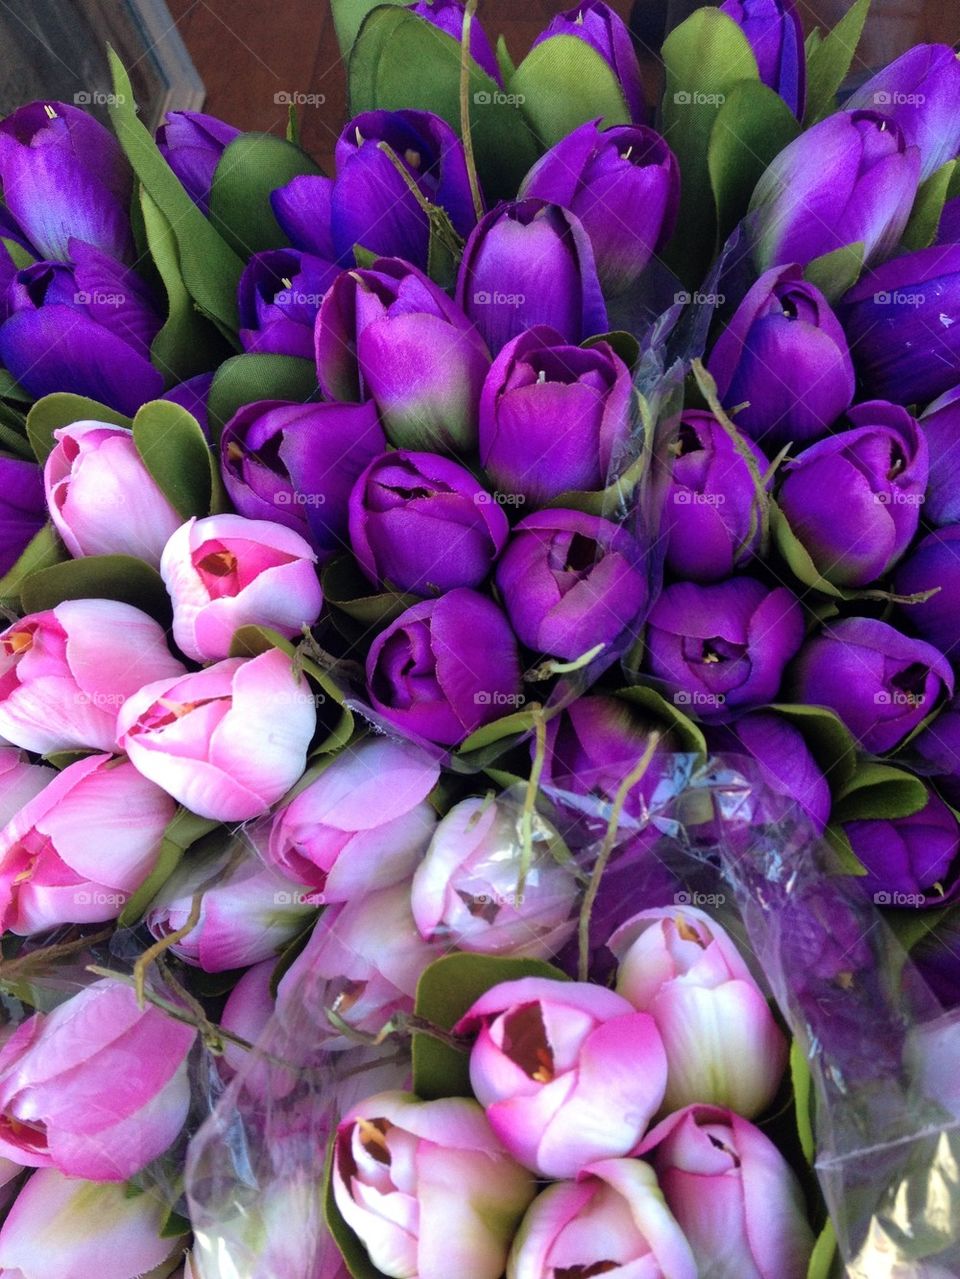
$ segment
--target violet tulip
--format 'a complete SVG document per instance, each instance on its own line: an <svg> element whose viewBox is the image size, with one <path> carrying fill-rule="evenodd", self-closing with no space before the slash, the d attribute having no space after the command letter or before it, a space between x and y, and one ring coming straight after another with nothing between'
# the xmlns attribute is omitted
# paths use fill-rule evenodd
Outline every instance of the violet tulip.
<svg viewBox="0 0 960 1279"><path fill-rule="evenodd" d="M855 855L868 872L855 882L877 905L895 907L938 907L956 899L960 889L960 879L955 872L960 851L960 831L955 814L934 792L928 791L927 802L917 813L891 819L865 819L844 823L843 828Z"/></svg>
<svg viewBox="0 0 960 1279"><path fill-rule="evenodd" d="M0 456L0 578L11 569L35 534L43 527L46 517L42 472L35 463L17 458Z"/></svg>
<svg viewBox="0 0 960 1279"><path fill-rule="evenodd" d="M960 585L960 526L954 525L936 531L923 538L906 560L901 563L894 578L894 589L897 595L906 597L934 592L929 598L900 606L900 615L914 631L947 656L956 660L956 651L960 638L960 612L957 602Z"/></svg>
<svg viewBox="0 0 960 1279"><path fill-rule="evenodd" d="M338 266L321 258L291 248L279 248L254 254L247 264L238 286L238 300L240 324L239 336L245 352L279 354L310 359L313 355L313 332L316 317L324 297L338 275Z"/></svg>
<svg viewBox="0 0 960 1279"><path fill-rule="evenodd" d="M746 755L754 761L765 786L774 793L794 801L819 834L823 832L829 820L832 805L830 788L822 770L814 758L801 733L788 719L772 712L760 711L743 715L730 724L713 729L709 735L710 748L717 752Z"/></svg>
<svg viewBox="0 0 960 1279"><path fill-rule="evenodd" d="M795 116L802 119L804 114L806 79L806 61L803 26L796 0L724 0L719 9L740 26L750 45L756 59L760 80L781 96Z"/></svg>
<svg viewBox="0 0 960 1279"><path fill-rule="evenodd" d="M193 111L168 111L155 134L158 148L193 201L206 215L209 211L209 200L215 172L225 149L240 134L240 130L211 115Z"/></svg>
<svg viewBox="0 0 960 1279"><path fill-rule="evenodd" d="M454 38L458 44L462 41L464 10L463 0L420 0L405 7L439 30ZM484 72L500 86L502 81L495 53L485 32L474 15L470 29L470 52L473 59Z"/></svg>
<svg viewBox="0 0 960 1279"><path fill-rule="evenodd" d="M930 463L930 472L923 510L924 520L937 527L960 523L960 384L929 404L919 420L927 440Z"/></svg>
<svg viewBox="0 0 960 1279"><path fill-rule="evenodd" d="M547 27L534 41L534 47L556 36L572 37L583 41L598 53L611 67L620 85L630 117L635 121L641 121L648 113L640 69L629 28L616 11L602 0L583 0L583 2L555 16Z"/></svg>

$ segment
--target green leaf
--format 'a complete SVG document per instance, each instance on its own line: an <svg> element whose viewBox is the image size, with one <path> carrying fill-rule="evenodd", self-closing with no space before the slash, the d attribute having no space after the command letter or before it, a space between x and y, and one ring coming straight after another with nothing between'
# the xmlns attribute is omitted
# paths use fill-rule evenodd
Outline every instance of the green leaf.
<svg viewBox="0 0 960 1279"><path fill-rule="evenodd" d="M803 122L805 129L833 112L837 93L849 71L856 53L872 0L857 0L823 40L808 47L806 108Z"/></svg>
<svg viewBox="0 0 960 1279"><path fill-rule="evenodd" d="M322 170L299 146L270 134L250 132L235 138L223 152L214 175L209 204L211 221L229 245L245 259L256 252L290 244L271 210L270 196L273 191L301 175L322 176Z"/></svg>
<svg viewBox="0 0 960 1279"><path fill-rule="evenodd" d="M832 823L825 828L824 837L834 854L834 863L830 869L833 874L855 877L862 877L868 874L867 869L856 855L847 833L839 826Z"/></svg>
<svg viewBox="0 0 960 1279"><path fill-rule="evenodd" d="M585 349L591 349L602 343L609 345L618 356L631 368L638 362L641 349L639 339L632 333L621 330L617 330L585 339L581 345Z"/></svg>
<svg viewBox="0 0 960 1279"><path fill-rule="evenodd" d="M817 1241L812 1253L808 1267L806 1279L829 1279L832 1274L837 1247L836 1233L832 1221L828 1219Z"/></svg>
<svg viewBox="0 0 960 1279"><path fill-rule="evenodd" d="M461 745L451 759L452 766L460 771L476 771L487 767L515 745L521 736L531 731L534 724L534 717L531 711L520 709L482 726L471 734Z"/></svg>
<svg viewBox="0 0 960 1279"><path fill-rule="evenodd" d="M23 270L34 264L36 260L32 254L15 240L3 236L0 241L18 270Z"/></svg>
<svg viewBox="0 0 960 1279"><path fill-rule="evenodd" d="M421 601L420 597L389 591L371 593L371 584L360 572L352 556L344 555L335 558L328 563L322 572L322 585L324 598L329 605L366 624L382 627L393 621L409 608Z"/></svg>
<svg viewBox="0 0 960 1279"><path fill-rule="evenodd" d="M804 704L774 703L767 708L783 717L800 732L815 761L827 780L833 794L839 793L849 782L857 766L857 746L850 732L836 714L828 708Z"/></svg>
<svg viewBox="0 0 960 1279"><path fill-rule="evenodd" d="M926 787L918 777L889 765L867 761L860 764L853 776L836 795L831 817L832 821L843 823L861 820L898 819L918 813L927 803L928 795Z"/></svg>
<svg viewBox="0 0 960 1279"><path fill-rule="evenodd" d="M169 598L159 573L144 561L128 555L100 555L66 560L32 572L23 584L20 598L27 613L50 609L65 600L86 599L110 599L130 604L163 621L169 620L171 611Z"/></svg>
<svg viewBox="0 0 960 1279"><path fill-rule="evenodd" d="M246 404L262 400L275 400L304 403L312 399L317 391L316 371L312 362L303 358L274 354L243 354L230 358L217 370L208 399L208 413L212 430L216 437L236 411Z"/></svg>
<svg viewBox="0 0 960 1279"><path fill-rule="evenodd" d="M55 446L54 431L60 428L82 420L93 420L116 426L131 428L131 419L93 400L70 393L58 392L46 396L37 401L30 410L27 417L27 434L38 461L43 465Z"/></svg>
<svg viewBox="0 0 960 1279"><path fill-rule="evenodd" d="M166 828L155 864L149 875L126 903L119 919L120 927L132 927L139 922L154 899L178 867L186 851L201 838L217 827L219 823L196 815L180 806Z"/></svg>
<svg viewBox="0 0 960 1279"><path fill-rule="evenodd" d="M499 70L504 84L509 83L516 69L516 65L509 52L505 38L502 34L498 37L495 51Z"/></svg>
<svg viewBox="0 0 960 1279"><path fill-rule="evenodd" d="M820 289L830 301L835 301L857 282L864 267L865 248L862 242L857 242L821 256L808 263L804 270L805 279Z"/></svg>
<svg viewBox="0 0 960 1279"><path fill-rule="evenodd" d="M121 61L112 48L108 48L108 58L113 78L114 92L108 104L110 118L119 141L137 177L166 219L176 239L184 283L199 307L228 333L235 333L238 327L237 286L244 264L193 202L161 154L153 138L139 118L129 77Z"/></svg>
<svg viewBox="0 0 960 1279"><path fill-rule="evenodd" d="M816 1146L813 1127L813 1103L812 1078L807 1058L800 1040L794 1039L791 1044L790 1057L791 1077L793 1088L798 1134L802 1151L808 1163L813 1166L816 1154Z"/></svg>
<svg viewBox="0 0 960 1279"><path fill-rule="evenodd" d="M530 976L566 982L568 978L562 971L541 960L506 958L475 954L453 953L437 960L424 971L418 983L415 1008L415 1014L443 1030L450 1030L481 995L497 984ZM473 1096L469 1079L469 1055L423 1032L418 1032L413 1035L412 1049L414 1092L424 1100L453 1096Z"/></svg>
<svg viewBox="0 0 960 1279"><path fill-rule="evenodd" d="M36 460L31 446L23 431L20 430L20 421L17 416L12 414L7 418L7 408L0 400L0 449L10 453L20 459L32 462Z"/></svg>
<svg viewBox="0 0 960 1279"><path fill-rule="evenodd" d="M219 474L213 454L196 419L184 408L172 402L157 400L144 405L138 411L133 423L134 442L142 460L159 487L185 521L193 516L205 516L210 513L219 480Z"/></svg>
<svg viewBox="0 0 960 1279"><path fill-rule="evenodd" d="M960 166L956 160L951 160L935 172L920 186L902 242L903 250L918 251L931 246L936 238L941 218L955 172Z"/></svg>
<svg viewBox="0 0 960 1279"><path fill-rule="evenodd" d="M683 753L699 755L704 757L708 754L706 740L700 727L674 703L664 697L656 690L641 683L617 690L616 697L630 703L653 721L652 727L664 726L669 732L673 749Z"/></svg>
<svg viewBox="0 0 960 1279"><path fill-rule="evenodd" d="M379 7L393 5L404 5L408 0L330 0L335 29L341 54L344 58L348 58L363 22L372 11Z"/></svg>
<svg viewBox="0 0 960 1279"><path fill-rule="evenodd" d="M6 369L0 368L0 398L12 400L21 403L30 404L34 398L19 385Z"/></svg>
<svg viewBox="0 0 960 1279"><path fill-rule="evenodd" d="M30 541L16 562L0 580L0 604L9 607L18 606L25 581L35 573L48 568L67 558L67 553L52 524L47 523Z"/></svg>
<svg viewBox="0 0 960 1279"><path fill-rule="evenodd" d="M365 1248L359 1238L345 1221L336 1202L332 1184L333 1144L331 1139L326 1156L323 1189L323 1202L325 1222L340 1252L351 1279L384 1279L383 1275L373 1264Z"/></svg>
<svg viewBox="0 0 960 1279"><path fill-rule="evenodd" d="M630 114L619 80L607 60L585 41L571 35L556 35L533 47L517 68L508 85L511 94L516 95L525 118L545 148L551 147L587 121L602 117L601 124L607 126L630 124Z"/></svg>
<svg viewBox="0 0 960 1279"><path fill-rule="evenodd" d="M163 1239L177 1239L189 1234L191 1229L191 1224L189 1220L178 1213L173 1209L168 1209L165 1216L159 1232L159 1237Z"/></svg>
<svg viewBox="0 0 960 1279"><path fill-rule="evenodd" d="M840 599L844 596L839 589L819 574L809 553L793 532L786 518L776 503L771 501L770 506L771 527L776 544L783 558L794 575L800 582L834 598Z"/></svg>

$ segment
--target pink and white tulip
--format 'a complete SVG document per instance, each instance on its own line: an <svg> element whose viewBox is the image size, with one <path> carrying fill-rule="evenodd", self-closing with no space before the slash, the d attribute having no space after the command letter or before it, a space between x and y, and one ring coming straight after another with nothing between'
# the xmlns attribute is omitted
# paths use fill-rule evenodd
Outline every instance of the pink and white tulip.
<svg viewBox="0 0 960 1279"><path fill-rule="evenodd" d="M493 1130L513 1156L545 1178L571 1178L595 1160L625 1155L639 1142L662 1102L667 1080L667 1059L654 1018L636 1011L624 998L601 986L530 977L496 985L479 998L455 1027L456 1034L479 1032L470 1055L470 1079L475 1096L485 1108Z"/></svg>
<svg viewBox="0 0 960 1279"><path fill-rule="evenodd" d="M401 1091L376 1094L349 1112L339 1128L333 1151L332 1184L338 1210L366 1249L376 1269L392 1279L450 1279L451 1275L478 1279L501 1279L512 1235L535 1192L534 1179L507 1155L491 1130L480 1107L472 1099L450 1098L425 1102Z"/></svg>
<svg viewBox="0 0 960 1279"><path fill-rule="evenodd" d="M276 648L251 659L229 659L183 677L156 681L140 689L123 707L118 722L119 742L137 769L197 815L223 822L238 822L261 816L295 783L304 771L307 751L316 726L316 706L303 677L294 673L291 657Z"/></svg>
<svg viewBox="0 0 960 1279"><path fill-rule="evenodd" d="M572 912L579 888L572 870L561 860L566 851L558 832L541 818L534 829L534 856L521 891L523 848L518 811L502 801L470 797L455 806L442 820L413 879L411 906L420 931L427 940L445 940L466 951L545 958L557 953L575 928Z"/></svg>
<svg viewBox="0 0 960 1279"><path fill-rule="evenodd" d="M762 992L736 946L723 927L700 910L684 905L642 911L616 931L608 944L620 962L616 990L636 1008L653 1016L666 1048L669 1071L664 1107L669 1112L698 1101L727 1106L750 1118L768 1108L779 1087L787 1061L787 1045Z"/></svg>
<svg viewBox="0 0 960 1279"><path fill-rule="evenodd" d="M422 857L436 825L436 812L426 799L440 777L440 767L425 751L410 743L380 737L343 752L274 817L268 833L254 839L266 862L295 882L308 884L322 892L324 902L344 902L362 893L385 887L408 878Z"/></svg>
<svg viewBox="0 0 960 1279"><path fill-rule="evenodd" d="M54 769L41 765L31 763L27 755L15 747L0 745L0 828L6 825L26 804L43 790L57 775Z"/></svg>
<svg viewBox="0 0 960 1279"><path fill-rule="evenodd" d="M666 1119L646 1137L641 1150L652 1162L668 1204L690 1245L702 1273L721 1279L805 1279L814 1241L808 1221L801 1188L792 1170L773 1143L749 1121L723 1108L695 1104Z"/></svg>
<svg viewBox="0 0 960 1279"><path fill-rule="evenodd" d="M0 1051L0 1154L27 1167L56 1168L64 1175L99 1181L123 1181L137 1173L174 1143L186 1120L190 1099L187 1062L196 1032L149 1005L141 1010L131 987L105 979L86 988L49 1013L37 1013L21 1024Z"/></svg>
<svg viewBox="0 0 960 1279"><path fill-rule="evenodd" d="M114 751L117 744L117 716L126 699L151 681L177 678L185 667L169 652L163 630L151 617L128 604L107 600L69 600L48 611L28 615L0 633L0 735L12 743L39 754L76 749Z"/></svg>
<svg viewBox="0 0 960 1279"><path fill-rule="evenodd" d="M166 793L138 773L128 761L97 754L78 760L60 773L38 768L40 774L49 774L49 784L21 808L0 832L0 927L25 935L42 932L63 924L101 922L118 918L129 897L138 889L154 867L166 827L175 815L176 805Z"/></svg>
<svg viewBox="0 0 960 1279"><path fill-rule="evenodd" d="M223 514L186 522L170 537L161 556L160 571L173 604L173 637L179 649L189 657L201 663L227 658L235 632L244 625L265 625L290 638L301 635L303 625L312 625L321 614L322 596L313 549L299 533L280 524L229 514Z"/></svg>
<svg viewBox="0 0 960 1279"><path fill-rule="evenodd" d="M556 1279L560 1276L622 1275L634 1279L698 1279L699 1272L688 1242L666 1204L651 1166L640 1160L623 1158L599 1161L585 1168L577 1181L551 1185L536 1198L528 1210L512 1247L507 1268L507 1279Z"/></svg>
<svg viewBox="0 0 960 1279"><path fill-rule="evenodd" d="M80 421L54 431L57 443L45 462L44 473L45 495L53 523L71 555L75 558L96 555L125 554L140 558L157 568L166 542L183 520L166 498L141 459L130 429L93 421Z"/></svg>

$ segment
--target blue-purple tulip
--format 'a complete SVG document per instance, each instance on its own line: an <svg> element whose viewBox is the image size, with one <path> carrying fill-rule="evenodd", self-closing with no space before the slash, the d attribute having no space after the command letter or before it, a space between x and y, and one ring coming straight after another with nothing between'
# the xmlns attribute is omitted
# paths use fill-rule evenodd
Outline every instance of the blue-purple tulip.
<svg viewBox="0 0 960 1279"><path fill-rule="evenodd" d="M714 346L706 366L716 382L720 401L728 411L736 410L736 425L772 453L788 443L801 445L824 433L853 402L855 387L854 371L843 329L824 295L813 285L804 281L799 266L791 265L766 271L749 290Z"/></svg>
<svg viewBox="0 0 960 1279"><path fill-rule="evenodd" d="M906 405L925 404L955 387L960 367L960 244L938 246L901 256L864 275L843 299L837 310L845 329L864 394Z"/></svg>
<svg viewBox="0 0 960 1279"><path fill-rule="evenodd" d="M496 355L509 341L533 326L547 324L558 330L568 342L575 344L608 330L607 316L589 236L576 216L560 206L533 199L500 205L481 220L467 241L458 277L457 300Z"/></svg>
<svg viewBox="0 0 960 1279"><path fill-rule="evenodd" d="M118 259L129 260L134 250L129 214L132 185L130 169L115 136L85 111L60 102L35 102L21 108L0 122L0 178L5 206L28 237L39 257L65 261L70 257L69 240L78 239Z"/></svg>
<svg viewBox="0 0 960 1279"><path fill-rule="evenodd" d="M711 413L688 409L682 416L675 445L670 485L664 504L663 529L666 536L666 565L675 576L693 581L714 581L728 577L752 557L759 545L761 535L758 484L747 461L732 438ZM754 458L758 478L764 480L770 464L758 447L749 440L742 440L743 446Z"/></svg>
<svg viewBox="0 0 960 1279"><path fill-rule="evenodd" d="M772 712L760 711L742 716L729 725L710 731L709 742L712 751L746 755L755 761L762 781L774 793L794 800L818 832L822 832L829 820L831 809L831 793L824 774L811 753L800 731L786 719Z"/></svg>
<svg viewBox="0 0 960 1279"><path fill-rule="evenodd" d="M425 596L436 595L458 587L478 587L487 577L506 542L510 528L503 510L465 467L434 453L393 451L371 462L357 481L350 498L349 530L352 549L361 568L372 583Z"/></svg>
<svg viewBox="0 0 960 1279"><path fill-rule="evenodd" d="M866 109L879 112L898 123L909 145L917 145L921 154L921 180L925 180L960 151L960 64L955 51L946 44L920 44L911 48L859 87L844 104L846 110Z"/></svg>
<svg viewBox="0 0 960 1279"><path fill-rule="evenodd" d="M754 255L760 271L792 263L807 264L820 256L862 242L866 264L883 260L895 250L910 215L919 182L920 158L918 148L909 146L899 126L875 111L857 111L836 113L801 134L771 162L756 187L749 209L756 220Z"/></svg>
<svg viewBox="0 0 960 1279"><path fill-rule="evenodd" d="M927 727L910 742L909 751L918 769L931 778L940 794L956 809L960 809L960 698L956 698L947 704Z"/></svg>
<svg viewBox="0 0 960 1279"><path fill-rule="evenodd" d="M41 468L35 462L0 456L0 577L6 574L16 561L28 543L44 524L46 517L46 509Z"/></svg>
<svg viewBox="0 0 960 1279"><path fill-rule="evenodd" d="M348 546L347 538L350 492L363 469L386 449L386 442L373 405L305 404L263 401L246 405L237 412L224 429L221 442L221 463L225 487L238 513L252 519L273 520L303 534L322 558Z"/></svg>
<svg viewBox="0 0 960 1279"><path fill-rule="evenodd" d="M462 40L464 6L461 0L420 0L416 3L405 6L438 29L453 37L459 44ZM473 59L499 86L502 81L495 53L485 32L474 15L470 30L470 51Z"/></svg>
<svg viewBox="0 0 960 1279"><path fill-rule="evenodd" d="M794 701L832 708L868 753L882 754L893 749L954 692L954 676L944 655L927 643L904 635L888 624L871 618L850 617L824 624L823 630L806 642L794 666Z"/></svg>
<svg viewBox="0 0 960 1279"><path fill-rule="evenodd" d="M938 592L924 601L901 606L901 615L908 626L954 661L958 661L960 640L960 525L953 525L936 531L926 536L899 567L894 580L894 590L898 595L909 596L934 591Z"/></svg>
<svg viewBox="0 0 960 1279"><path fill-rule="evenodd" d="M637 122L645 119L649 113L644 94L640 68L629 29L617 13L601 0L583 0L585 1L554 17L548 26L534 42L534 47L555 36L571 36L582 40L600 54L613 70L620 84L631 119Z"/></svg>
<svg viewBox="0 0 960 1279"><path fill-rule="evenodd" d="M935 243L939 245L955 244L960 242L960 196L946 201L940 219Z"/></svg>
<svg viewBox="0 0 960 1279"><path fill-rule="evenodd" d="M632 383L628 367L605 342L587 349L568 344L558 331L541 325L515 338L499 353L487 377L480 402L479 445L482 464L500 491L519 504L528 501L540 504L564 492L600 490L609 482L621 461L631 431Z"/></svg>
<svg viewBox="0 0 960 1279"><path fill-rule="evenodd" d="M209 208L209 202L215 171L226 147L240 134L240 130L213 116L201 112L185 111L172 111L167 113L156 134L158 148L195 204L206 214Z"/></svg>
<svg viewBox="0 0 960 1279"><path fill-rule="evenodd" d="M574 510L550 509L527 516L518 524L496 570L496 584L509 619L521 642L533 651L572 661L599 645L610 646L635 623L647 599L648 585L644 562L635 538L625 529L602 518Z"/></svg>
<svg viewBox="0 0 960 1279"><path fill-rule="evenodd" d="M474 591L461 588L411 608L374 639L366 664L368 690L374 709L405 732L442 745L455 746L482 725L508 714L522 704L521 677L515 638L504 615L491 600Z"/></svg>
<svg viewBox="0 0 960 1279"><path fill-rule="evenodd" d="M328 398L349 402L371 399L377 404L388 438L397 446L447 451L472 451L476 444L478 404L483 383L490 366L490 356L482 337L457 305L422 272L399 259L379 259L371 269L342 272L324 300L316 325L315 348L319 385Z"/></svg>
<svg viewBox="0 0 960 1279"><path fill-rule="evenodd" d="M785 476L777 499L794 534L807 550L819 574L841 587L863 587L883 576L905 552L917 530L929 472L928 444L915 419L903 408L880 400L855 406L847 416L852 427L810 446L782 468Z"/></svg>
<svg viewBox="0 0 960 1279"><path fill-rule="evenodd" d="M755 56L761 81L780 95L797 118L802 118L805 104L806 62L802 21L794 0L725 0L719 9L741 27Z"/></svg>
<svg viewBox="0 0 960 1279"><path fill-rule="evenodd" d="M924 506L924 519L937 527L960 523L960 384L929 405L919 420L927 439L930 462L930 475Z"/></svg>
<svg viewBox="0 0 960 1279"><path fill-rule="evenodd" d="M251 257L240 279L238 294L240 325L239 336L245 351L253 353L274 353L307 358L313 357L315 320L323 298L339 273L338 267L328 261L294 249L282 248L256 253Z"/></svg>
<svg viewBox="0 0 960 1279"><path fill-rule="evenodd" d="M855 881L878 905L896 907L942 906L960 895L960 877L955 872L960 845L960 829L950 808L934 792L928 791L928 800L921 810L908 816L892 819L860 820L842 824L854 853L869 873Z"/></svg>
<svg viewBox="0 0 960 1279"><path fill-rule="evenodd" d="M520 188L520 197L547 200L566 207L580 219L591 241L600 282L605 292L619 294L633 285L654 253L659 252L672 236L678 212L680 192L680 171L676 158L664 139L652 129L641 125L600 129L598 121L588 121L552 147L531 169Z"/></svg>
<svg viewBox="0 0 960 1279"><path fill-rule="evenodd" d="M214 376L214 373L202 373L194 376L176 385L160 397L185 409L196 419L209 442L211 435L208 414L208 399Z"/></svg>
<svg viewBox="0 0 960 1279"><path fill-rule="evenodd" d="M803 615L795 595L785 587L771 589L756 579L740 576L718 584L675 583L665 589L650 612L646 639L648 671L663 681L675 704L710 722L734 718L738 712L768 703L776 699L786 665L801 647L804 630Z"/></svg>

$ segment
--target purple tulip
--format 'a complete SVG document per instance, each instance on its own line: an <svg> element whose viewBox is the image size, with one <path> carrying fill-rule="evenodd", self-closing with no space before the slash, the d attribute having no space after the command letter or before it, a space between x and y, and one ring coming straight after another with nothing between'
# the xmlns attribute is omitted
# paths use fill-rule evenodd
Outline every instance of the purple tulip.
<svg viewBox="0 0 960 1279"><path fill-rule="evenodd" d="M520 198L536 198L564 206L579 218L590 239L601 284L605 292L622 292L634 285L652 255L660 251L673 235L679 206L680 172L677 160L664 139L652 129L638 125L600 129L598 120L583 124L549 150L531 169L520 188Z"/></svg>
<svg viewBox="0 0 960 1279"><path fill-rule="evenodd" d="M521 504L526 500L540 504L564 492L601 489L612 479L630 436L632 417L632 382L629 369L608 344L601 342L587 350L567 343L559 332L541 325L513 339L497 356L486 379L480 402L479 442L481 463L500 490Z"/></svg>
<svg viewBox="0 0 960 1279"><path fill-rule="evenodd" d="M666 587L650 613L647 638L647 659L650 672L665 682L675 704L707 720L731 719L737 712L775 700L785 667L802 645L804 626L800 605L792 592L783 586L772 590L751 577L736 577L711 586L682 582Z"/></svg>
<svg viewBox="0 0 960 1279"><path fill-rule="evenodd" d="M509 535L507 516L466 468L435 453L389 452L372 462L359 478L351 494L349 528L352 547L360 567L373 584L422 595L438 595L455 588L478 586L487 578Z"/></svg>
<svg viewBox="0 0 960 1279"><path fill-rule="evenodd" d="M221 442L221 464L225 487L237 511L248 518L271 520L301 532L323 559L346 546L350 491L363 469L387 447L374 405L298 404L275 401L261 401L243 406L225 427Z"/></svg>
<svg viewBox="0 0 960 1279"><path fill-rule="evenodd" d="M819 834L826 827L831 811L831 794L826 778L810 751L801 733L786 719L771 712L754 712L741 717L729 725L712 731L708 740L712 750L721 753L744 754L755 761L762 783L774 793L794 800Z"/></svg>
<svg viewBox="0 0 960 1279"><path fill-rule="evenodd" d="M804 280L797 265L770 269L752 286L714 346L706 367L716 381L721 403L730 411L736 408L736 425L771 452L789 443L803 444L824 433L851 404L855 388L854 371L843 330L822 292Z"/></svg>
<svg viewBox="0 0 960 1279"><path fill-rule="evenodd" d="M648 583L644 561L637 542L628 531L607 520L575 510L549 509L526 517L517 526L496 570L496 584L512 627L523 644L535 652L573 661L599 645L611 646L635 623L648 597Z"/></svg>
<svg viewBox="0 0 960 1279"><path fill-rule="evenodd" d="M670 486L665 503L663 526L666 536L666 565L676 576L695 581L711 581L726 578L755 554L762 536L757 484L748 464L731 437L711 413L688 409L682 416L675 446ZM743 441L755 459L758 475L765 478L770 463L752 441Z"/></svg>
<svg viewBox="0 0 960 1279"><path fill-rule="evenodd" d="M45 523L46 515L42 474L40 467L33 462L0 456L0 577L6 574L18 559L29 542Z"/></svg>
<svg viewBox="0 0 960 1279"><path fill-rule="evenodd" d="M453 37L457 42L461 44L464 13L463 0L421 0L406 7L438 29ZM474 15L470 30L470 52L473 59L498 85L503 85L495 53L485 32Z"/></svg>
<svg viewBox="0 0 960 1279"><path fill-rule="evenodd" d="M118 259L128 260L134 251L129 216L132 183L129 167L117 139L100 123L84 111L60 102L34 102L21 108L0 122L0 178L5 206L28 237L40 257L66 261L71 257L69 241L75 238Z"/></svg>
<svg viewBox="0 0 960 1279"><path fill-rule="evenodd" d="M761 81L780 95L794 114L802 120L805 102L806 70L803 25L794 0L725 0L719 9L741 27L755 56Z"/></svg>
<svg viewBox="0 0 960 1279"><path fill-rule="evenodd" d="M917 148L908 146L899 125L870 110L834 114L801 134L772 161L756 187L750 207L756 221L755 257L760 270L792 263L807 264L821 256L856 243L862 243L867 264L886 258L895 250L911 212L919 180L920 157Z"/></svg>
<svg viewBox="0 0 960 1279"><path fill-rule="evenodd" d="M922 602L901 606L901 616L920 636L953 660L957 659L957 647L960 642L960 531L960 525L953 525L934 532L925 537L900 566L894 580L894 589L897 594L907 596L937 590L936 594Z"/></svg>
<svg viewBox="0 0 960 1279"><path fill-rule="evenodd" d="M176 404L185 409L197 420L205 437L210 440L210 430L207 407L208 398L213 381L214 373L202 373L179 383L163 394L161 398Z"/></svg>
<svg viewBox="0 0 960 1279"><path fill-rule="evenodd" d="M905 636L886 623L870 618L850 617L825 624L821 632L806 642L794 666L795 701L825 706L836 712L867 752L881 754L892 750L945 700L953 695L954 678L948 662L941 653L927 643Z"/></svg>
<svg viewBox="0 0 960 1279"><path fill-rule="evenodd" d="M171 111L166 114L156 134L158 148L195 204L207 215L209 208L209 200L216 168L227 146L240 134L240 130L211 115L190 111Z"/></svg>
<svg viewBox="0 0 960 1279"><path fill-rule="evenodd" d="M906 405L924 404L950 390L957 384L960 361L960 244L932 248L901 256L868 273L845 296L837 309L848 336L857 373L866 394Z"/></svg>
<svg viewBox="0 0 960 1279"><path fill-rule="evenodd" d="M443 745L454 746L482 725L499 718L522 704L521 677L515 639L503 614L492 601L474 591L460 588L410 608L375 638L366 663L367 684L374 708L404 731Z"/></svg>
<svg viewBox="0 0 960 1279"><path fill-rule="evenodd" d="M857 880L857 884L880 906L942 906L960 895L960 878L954 872L960 845L960 829L952 811L936 794L928 791L928 800L921 810L908 816L885 820L861 820L845 823L843 827L855 854L867 870L867 875Z"/></svg>
<svg viewBox="0 0 960 1279"><path fill-rule="evenodd" d="M649 113L644 93L640 69L629 29L617 13L601 0L584 0L584 2L554 17L548 26L534 41L534 47L555 36L566 36L581 39L596 51L610 65L620 84L631 119L635 121L642 121Z"/></svg>
<svg viewBox="0 0 960 1279"><path fill-rule="evenodd" d="M388 437L395 445L443 451L472 450L476 443L478 400L491 361L484 341L460 308L424 274L400 259L379 259L371 270L345 271L336 280L321 307L316 326L315 349L319 384L327 397L348 402L370 398L377 404Z"/></svg>
<svg viewBox="0 0 960 1279"><path fill-rule="evenodd" d="M821 575L840 587L863 587L883 576L905 552L917 530L929 472L927 440L911 415L903 408L880 401L856 405L847 416L853 427L814 444L783 467L785 478L778 496L780 508Z"/></svg>
<svg viewBox="0 0 960 1279"><path fill-rule="evenodd" d="M960 698L947 704L935 718L910 744L910 753L918 758L920 771L930 774L938 790L954 808L960 809Z"/></svg>
<svg viewBox="0 0 960 1279"><path fill-rule="evenodd" d="M241 343L246 352L286 354L311 359L314 353L314 325L322 300L338 275L338 268L327 261L293 249L275 249L253 254L241 277L238 289Z"/></svg>
<svg viewBox="0 0 960 1279"><path fill-rule="evenodd" d="M956 244L960 239L960 197L956 197L946 201L943 209L938 227L937 237L935 241L936 245L943 245Z"/></svg>
<svg viewBox="0 0 960 1279"><path fill-rule="evenodd" d="M927 439L930 462L930 476L924 506L924 519L935 526L945 526L960 523L960 384L929 405L919 420Z"/></svg>
<svg viewBox="0 0 960 1279"><path fill-rule="evenodd" d="M482 334L493 354L498 352L511 340L535 325L550 325L573 345L608 330L608 320L589 236L576 216L560 206L531 198L498 206L481 220L466 243L457 283L457 301Z"/></svg>
<svg viewBox="0 0 960 1279"><path fill-rule="evenodd" d="M955 51L946 44L920 44L911 48L858 88L844 104L846 110L866 109L878 112L895 121L901 128L908 143L919 148L921 155L921 180L925 180L960 151L960 66Z"/></svg>

